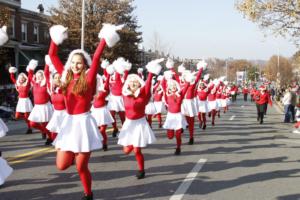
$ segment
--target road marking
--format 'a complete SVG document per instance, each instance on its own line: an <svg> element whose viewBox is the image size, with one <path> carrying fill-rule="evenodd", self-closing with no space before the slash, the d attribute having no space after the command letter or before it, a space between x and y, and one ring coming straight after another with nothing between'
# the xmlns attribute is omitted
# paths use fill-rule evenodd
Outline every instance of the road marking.
<svg viewBox="0 0 300 200"><path fill-rule="evenodd" d="M234 120L235 116L234 114L229 120L231 121Z"/></svg>
<svg viewBox="0 0 300 200"><path fill-rule="evenodd" d="M26 153L20 154L16 156L12 157L8 157L7 160L7 161L11 162L10 161L25 157L40 153L41 152L42 152L52 149L52 147L46 147L48 148L37 149L39 150L31 151Z"/></svg>
<svg viewBox="0 0 300 200"><path fill-rule="evenodd" d="M285 139L279 139L276 141L286 142L287 143L291 143L300 144L300 141L289 140Z"/></svg>
<svg viewBox="0 0 300 200"><path fill-rule="evenodd" d="M244 108L246 106L242 105L241 108Z"/></svg>
<svg viewBox="0 0 300 200"><path fill-rule="evenodd" d="M192 183L207 160L208 159L204 159L200 158L192 170L186 177L178 188L175 192L173 196L171 196L170 200L181 200L188 189Z"/></svg>

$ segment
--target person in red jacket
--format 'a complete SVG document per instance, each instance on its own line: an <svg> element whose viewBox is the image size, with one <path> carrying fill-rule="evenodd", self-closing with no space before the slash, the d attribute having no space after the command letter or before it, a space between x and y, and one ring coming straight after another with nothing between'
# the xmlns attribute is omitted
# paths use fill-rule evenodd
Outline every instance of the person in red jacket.
<svg viewBox="0 0 300 200"><path fill-rule="evenodd" d="M186 95L189 86L189 82L192 81L191 78L187 78L187 82L182 90L180 90L180 87L178 82L172 79L163 79L162 84L162 85L164 92L164 96L167 106L168 113L167 114L165 122L163 126L164 129L167 129L167 135L169 139L173 139L175 134L176 140L176 149L174 154L176 155L180 155L181 151L181 142L182 144L181 136L183 132L183 129L185 129L187 125L186 119L185 118L181 112L181 105L185 95Z"/></svg>
<svg viewBox="0 0 300 200"><path fill-rule="evenodd" d="M256 103L257 109L257 119L262 125L263 121L265 113L265 108L269 103L271 107L272 106L272 102L270 96L266 91L267 90L265 86L263 85L259 87L260 91L257 91L255 95L254 93L254 98Z"/></svg>
<svg viewBox="0 0 300 200"><path fill-rule="evenodd" d="M16 89L18 93L18 102L16 108L15 119L19 119L23 118L25 121L27 125L27 129L26 134L28 134L32 133L32 130L30 126L30 122L29 122L28 118L32 109L33 108L32 103L29 97L29 94L31 86L31 82L33 75L33 71L29 71L28 78L25 73L20 73L18 76L17 80L16 80L14 75L17 71L18 70L14 67L10 67L9 69L10 77L11 81L15 84Z"/></svg>
<svg viewBox="0 0 300 200"><path fill-rule="evenodd" d="M30 126L39 130L40 130L43 135L43 136L47 136L47 141L46 139L45 145L47 145L51 144L52 140L51 139L52 136L50 132L46 127L52 116L53 112L52 104L50 102L50 98L46 80L43 70L38 70L33 78L31 82L32 86L32 90L34 99L34 106L28 118L30 122ZM31 61L31 62L28 67L29 73L33 73L34 69L37 65L37 61Z"/></svg>
<svg viewBox="0 0 300 200"><path fill-rule="evenodd" d="M95 96L94 99L93 105L91 109L91 113L92 115L95 119L97 123L97 125L103 138L103 150L106 151L108 150L106 129L108 125L113 123L115 121L114 120L106 106L106 98L109 94L109 85L110 75L115 72L112 65L105 66L102 64L108 61L103 61L101 66L105 68L103 69L108 72L107 73L105 83L99 74L97 77L97 91Z"/></svg>
<svg viewBox="0 0 300 200"><path fill-rule="evenodd" d="M141 179L145 177L144 162L144 157L140 149L143 148L150 144L154 143L156 140L155 136L145 117L145 109L151 97L152 78L154 74L157 75L160 73L161 67L159 63L163 61L163 59L158 59L148 63L146 67L148 70L148 77L145 83L138 75L134 74L130 74L124 84L122 91L124 101L126 118L121 130L119 136L118 144L122 145L124 153L128 154L134 151L136 159L138 163L139 170L136 175L137 179Z"/></svg>
<svg viewBox="0 0 300 200"><path fill-rule="evenodd" d="M103 24L103 27L99 34L100 41L93 56L93 61L90 57L84 50L78 49L71 52L65 65L63 65L58 56L58 45L62 43L67 37L67 28L60 25L55 25L50 28L51 43L48 53L52 62L58 73L62 74L62 90L64 97L67 112L65 117L61 124L60 131L53 143L57 150L56 165L58 169L65 170L71 166L75 160L78 173L84 189L84 200L93 200L93 194L91 190L92 179L91 174L88 168L88 164L92 151L98 149L102 148L102 137L99 131L95 120L90 113L91 104L96 88L96 77L101 56L106 45L110 47L114 46L118 41L120 39L116 31L122 27L109 24Z"/></svg>
<svg viewBox="0 0 300 200"><path fill-rule="evenodd" d="M48 144L52 143L55 139L60 130L61 123L66 115L66 108L61 88L61 74L57 73L48 55L46 55L45 60L46 63L44 71L48 87L48 90L50 94L51 100L54 110L53 114L49 122L46 127L51 133L51 136L47 142L47 144ZM51 65L51 70L50 68Z"/></svg>
<svg viewBox="0 0 300 200"><path fill-rule="evenodd" d="M242 92L244 96L244 101L247 101L247 97L249 92L248 88L245 84L242 90Z"/></svg>

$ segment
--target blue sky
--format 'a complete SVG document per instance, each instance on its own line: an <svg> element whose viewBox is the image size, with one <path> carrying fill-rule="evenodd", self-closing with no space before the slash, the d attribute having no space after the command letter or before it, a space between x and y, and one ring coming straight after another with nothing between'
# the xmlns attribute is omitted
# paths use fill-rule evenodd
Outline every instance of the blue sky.
<svg viewBox="0 0 300 200"><path fill-rule="evenodd" d="M138 23L141 27L140 31L143 31L143 46L147 48L151 47L153 43L154 33L157 33L165 49L170 51L171 54L183 58L206 58L211 57L226 58L231 57L235 58L256 59L268 59L273 55L278 53L283 56L290 57L297 51L296 47L286 39L282 38L276 38L272 36L264 37L264 35L257 25L243 18L241 14L235 10L234 6L235 0L140 0L135 0L134 5L137 7L134 13L138 19ZM35 10L41 0L22 0L22 7L26 9ZM57 5L58 0L43 0L46 11L50 5Z"/></svg>

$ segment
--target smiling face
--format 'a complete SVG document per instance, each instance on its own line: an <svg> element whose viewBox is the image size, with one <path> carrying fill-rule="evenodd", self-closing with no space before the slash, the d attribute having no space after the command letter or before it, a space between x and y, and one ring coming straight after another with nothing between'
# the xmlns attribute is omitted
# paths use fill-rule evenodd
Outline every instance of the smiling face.
<svg viewBox="0 0 300 200"><path fill-rule="evenodd" d="M173 84L170 84L169 89L168 89L170 93L174 94L175 93L177 92L177 87L175 83L171 83Z"/></svg>
<svg viewBox="0 0 300 200"><path fill-rule="evenodd" d="M83 56L79 54L74 54L71 60L71 66L70 66L72 71L74 74L78 74L82 72L82 71L85 67L85 64Z"/></svg>
<svg viewBox="0 0 300 200"><path fill-rule="evenodd" d="M61 78L60 74L56 73L53 78L53 81L54 85L59 86L61 83L60 78L61 80Z"/></svg>
<svg viewBox="0 0 300 200"><path fill-rule="evenodd" d="M22 74L20 74L19 77L19 82L22 84L26 82L26 77Z"/></svg>
<svg viewBox="0 0 300 200"><path fill-rule="evenodd" d="M136 79L133 79L129 81L128 84L129 90L133 93L135 93L141 86L140 82Z"/></svg>
<svg viewBox="0 0 300 200"><path fill-rule="evenodd" d="M42 72L37 72L36 75L36 81L38 82L42 82L44 80L44 76L43 76Z"/></svg>

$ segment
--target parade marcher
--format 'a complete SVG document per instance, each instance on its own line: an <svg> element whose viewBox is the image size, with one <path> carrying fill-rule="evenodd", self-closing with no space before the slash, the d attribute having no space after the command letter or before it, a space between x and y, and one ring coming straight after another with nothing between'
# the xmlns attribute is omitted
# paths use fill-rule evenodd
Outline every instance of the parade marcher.
<svg viewBox="0 0 300 200"><path fill-rule="evenodd" d="M30 126L37 129L41 131L42 134L45 138L47 135L47 141L46 139L45 145L50 145L52 142L52 135L51 133L46 127L52 116L53 112L53 108L50 102L50 97L47 84L46 78L44 74L43 70L38 70L33 78L31 82L32 86L32 90L34 99L34 106L28 118L30 122ZM34 60L29 63L28 67L29 73L33 73L34 70L37 66L37 61Z"/></svg>
<svg viewBox="0 0 300 200"><path fill-rule="evenodd" d="M54 110L53 114L49 122L46 127L51 133L51 137L48 141L49 144L53 142L60 131L60 129L61 123L66 115L66 108L64 100L64 97L62 93L61 84L61 74L57 73L48 55L46 55L45 60L46 64L44 70L44 72L46 79L48 87L48 90L50 94L51 100Z"/></svg>
<svg viewBox="0 0 300 200"><path fill-rule="evenodd" d="M244 101L246 102L247 101L247 97L249 92L248 88L245 84L242 90L242 92L244 96Z"/></svg>
<svg viewBox="0 0 300 200"><path fill-rule="evenodd" d="M2 158L2 153L0 150L0 186L4 184L5 180L10 176L13 171L13 170L8 164L6 160ZM8 127L6 125L2 120L0 117L0 138L5 136L8 131Z"/></svg>
<svg viewBox="0 0 300 200"><path fill-rule="evenodd" d="M123 150L125 154L129 154L134 151L136 159L138 163L139 170L136 175L137 179L141 179L145 177L144 162L144 157L141 151L141 149L145 147L149 144L153 144L156 140L155 136L145 117L145 109L151 97L152 79L153 75L158 75L161 70L161 67L159 63L163 61L163 59L158 59L148 63L146 67L149 73L145 83L138 75L134 74L130 74L126 80L123 87L122 92L124 101L126 118L119 135L118 145L119 144L123 146ZM121 65L116 67L121 68Z"/></svg>
<svg viewBox="0 0 300 200"><path fill-rule="evenodd" d="M231 91L230 92L232 100L232 102L235 102L236 100L238 89L238 88L235 84L234 82L233 85L231 87Z"/></svg>
<svg viewBox="0 0 300 200"><path fill-rule="evenodd" d="M208 85L210 86L208 87L212 87L211 83L212 85L213 83L213 87L210 91L207 97L208 105L208 110L209 114L208 116L212 118L212 122L211 123L213 127L215 124L215 119L218 108L218 105L216 99L216 94L219 88L220 84L220 82L216 79Z"/></svg>
<svg viewBox="0 0 300 200"><path fill-rule="evenodd" d="M189 76L186 76L186 82L185 87L181 90L178 82L168 77L165 77L162 82L162 86L164 91L164 96L167 106L168 113L167 114L165 122L163 126L164 129L167 129L167 135L169 139L173 139L175 135L176 139L176 149L174 154L176 155L180 155L181 151L181 142L182 144L181 136L183 132L183 129L185 129L187 125L186 119L185 118L181 112L181 106L182 102L190 84L188 83L192 81L193 77Z"/></svg>
<svg viewBox="0 0 300 200"><path fill-rule="evenodd" d="M92 184L92 179L91 174L88 168L88 164L92 151L98 149L102 149L102 137L98 130L96 122L90 113L91 102L95 93L97 72L99 65L101 55L106 45L110 47L114 46L120 39L116 31L122 28L122 26L116 26L109 24L103 24L103 27L98 35L101 39L93 56L93 61L90 57L84 50L78 49L71 52L65 65L62 64L57 54L58 52L58 45L62 44L63 40L67 38L67 28L60 25L51 26L50 30L51 42L48 54L58 73L62 74L62 89L66 105L67 114L61 124L60 131L58 135L53 143L57 151L56 165L58 169L65 170L70 167L75 159L77 170L81 180L84 190L84 200L93 200L93 194L91 190Z"/></svg>
<svg viewBox="0 0 300 200"><path fill-rule="evenodd" d="M272 102L270 96L266 91L266 87L263 85L259 87L260 92L258 90L254 96L256 102L257 110L257 121L261 122L259 123L262 124L263 122L263 121L265 113L265 108L269 103L272 107Z"/></svg>
<svg viewBox="0 0 300 200"><path fill-rule="evenodd" d="M156 109L155 117L157 117L158 121L158 127L161 128L162 128L162 118L161 114L166 112L166 108L164 103L163 100L163 89L161 85L161 81L163 80L163 75L162 77L161 75L157 77L157 82L154 87L154 91L153 98L154 96L154 101L155 111Z"/></svg>
<svg viewBox="0 0 300 200"><path fill-rule="evenodd" d="M106 79L104 83L103 80L98 74L97 78L97 82L96 95L95 94L93 105L91 109L91 113L92 115L95 119L100 132L103 138L103 150L106 151L108 150L107 139L106 129L108 125L113 124L114 120L106 106L106 98L109 94L109 85L110 75L114 73L114 69L112 65L109 65L108 60L103 60L101 66L107 73L106 74Z"/></svg>
<svg viewBox="0 0 300 200"><path fill-rule="evenodd" d="M16 89L18 93L18 102L16 108L15 118L18 119L23 118L25 121L27 125L27 129L26 134L28 134L32 133L32 130L30 126L30 122L29 122L28 118L32 109L33 108L32 103L29 97L29 94L31 86L31 82L33 74L34 73L29 72L28 76L24 73L20 73L16 81L14 74L17 72L17 68L13 67L9 68L10 77L11 81L15 84Z"/></svg>

